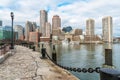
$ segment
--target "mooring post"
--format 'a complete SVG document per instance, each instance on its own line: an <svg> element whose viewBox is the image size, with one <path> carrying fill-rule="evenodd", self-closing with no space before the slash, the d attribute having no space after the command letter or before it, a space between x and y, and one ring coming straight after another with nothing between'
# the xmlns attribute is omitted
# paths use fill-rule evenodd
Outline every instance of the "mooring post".
<svg viewBox="0 0 120 80"><path fill-rule="evenodd" d="M112 61L112 44L108 43L110 44L107 44L107 46L105 50L105 63L103 64L103 68L115 68Z"/></svg>
<svg viewBox="0 0 120 80"><path fill-rule="evenodd" d="M105 49L105 65L113 66L112 61L112 49Z"/></svg>
<svg viewBox="0 0 120 80"><path fill-rule="evenodd" d="M46 52L46 49L44 48L44 44L42 44L41 53L42 55L41 59L45 59L46 58L46 54L45 56Z"/></svg>
<svg viewBox="0 0 120 80"><path fill-rule="evenodd" d="M53 45L53 50L52 55L52 59L56 64L57 62L57 57L55 47L55 45Z"/></svg>

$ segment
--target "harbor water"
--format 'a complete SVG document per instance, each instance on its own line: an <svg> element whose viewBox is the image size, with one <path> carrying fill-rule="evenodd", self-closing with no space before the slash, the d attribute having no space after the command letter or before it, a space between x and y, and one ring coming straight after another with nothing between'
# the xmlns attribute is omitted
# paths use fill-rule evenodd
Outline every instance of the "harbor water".
<svg viewBox="0 0 120 80"><path fill-rule="evenodd" d="M105 62L105 49L109 47L107 47L105 46L109 44L78 44L64 45L60 44L62 45L55 45L56 47L57 59L57 63L62 65L65 66L79 68L91 68L102 67ZM118 44L113 44L111 45L112 53L112 58L113 64L116 69L120 70L120 62L119 64L120 58L120 43L116 43ZM100 79L99 73L93 72L94 73L90 73L74 72L72 71L70 72L81 80L99 80L99 77Z"/></svg>

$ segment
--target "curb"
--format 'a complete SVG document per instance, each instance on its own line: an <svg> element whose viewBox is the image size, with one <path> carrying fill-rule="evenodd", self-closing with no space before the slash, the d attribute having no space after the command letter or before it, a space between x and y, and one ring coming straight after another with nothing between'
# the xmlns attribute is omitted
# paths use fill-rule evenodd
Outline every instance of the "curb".
<svg viewBox="0 0 120 80"><path fill-rule="evenodd" d="M11 56L12 53L10 51L5 54L1 56L0 57L0 64L4 62L9 56Z"/></svg>

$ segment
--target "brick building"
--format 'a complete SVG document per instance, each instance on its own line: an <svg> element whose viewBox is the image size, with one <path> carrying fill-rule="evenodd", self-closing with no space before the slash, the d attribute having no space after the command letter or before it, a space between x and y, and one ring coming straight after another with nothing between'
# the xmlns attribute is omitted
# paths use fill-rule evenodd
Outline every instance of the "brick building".
<svg viewBox="0 0 120 80"><path fill-rule="evenodd" d="M39 37L40 39L40 35L39 32L30 32L29 34L30 38L29 36L29 41L32 42L38 43L40 41Z"/></svg>

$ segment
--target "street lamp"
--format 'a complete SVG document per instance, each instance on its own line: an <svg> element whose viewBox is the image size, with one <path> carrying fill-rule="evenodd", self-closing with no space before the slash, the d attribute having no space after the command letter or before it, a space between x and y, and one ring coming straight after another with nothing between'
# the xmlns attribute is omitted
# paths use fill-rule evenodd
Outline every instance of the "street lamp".
<svg viewBox="0 0 120 80"><path fill-rule="evenodd" d="M12 28L11 41L11 49L14 49L13 38L14 40L13 33L13 23L14 15L12 11L10 14L12 21Z"/></svg>

